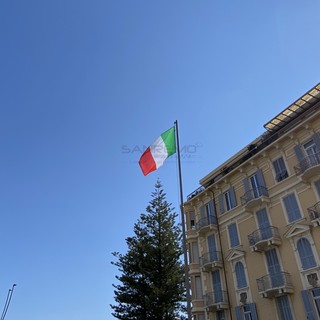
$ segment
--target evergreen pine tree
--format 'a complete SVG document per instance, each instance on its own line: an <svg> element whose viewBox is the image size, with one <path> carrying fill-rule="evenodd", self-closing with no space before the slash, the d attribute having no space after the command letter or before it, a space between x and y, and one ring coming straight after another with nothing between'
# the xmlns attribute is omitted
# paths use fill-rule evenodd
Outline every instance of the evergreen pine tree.
<svg viewBox="0 0 320 320"><path fill-rule="evenodd" d="M118 260L111 263L118 267L121 275L115 277L119 280L120 284L114 285L115 291L114 290L116 305L110 305L114 311L112 315L119 319L128 320L165 320L184 319L183 315L185 312L183 301L185 301L184 270L182 263L180 259L182 253L181 240L181 231L179 226L174 222L177 215L166 200L166 195L163 190L161 184L158 180L155 186L155 190L152 194L152 199L146 209L147 214L141 214L139 220L134 226L134 233L135 235L126 239L128 250L124 255L117 252L112 253Z"/></svg>

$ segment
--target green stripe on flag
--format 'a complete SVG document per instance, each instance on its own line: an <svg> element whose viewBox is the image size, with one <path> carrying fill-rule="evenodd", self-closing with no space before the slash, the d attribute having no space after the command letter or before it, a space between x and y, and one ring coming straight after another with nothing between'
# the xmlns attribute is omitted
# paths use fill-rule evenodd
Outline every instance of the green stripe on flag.
<svg viewBox="0 0 320 320"><path fill-rule="evenodd" d="M168 156L168 157L172 155L176 152L176 148L175 133L175 128L173 127L161 134L161 137L165 144L167 150Z"/></svg>

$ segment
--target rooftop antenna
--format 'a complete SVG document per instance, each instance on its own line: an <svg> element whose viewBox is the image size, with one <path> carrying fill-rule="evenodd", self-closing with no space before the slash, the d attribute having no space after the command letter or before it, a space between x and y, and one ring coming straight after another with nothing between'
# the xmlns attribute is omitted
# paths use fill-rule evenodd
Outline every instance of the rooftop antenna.
<svg viewBox="0 0 320 320"><path fill-rule="evenodd" d="M13 284L11 289L9 289L6 300L3 310L0 320L4 320L8 310L11 300L13 294L14 288L16 285L17 284Z"/></svg>

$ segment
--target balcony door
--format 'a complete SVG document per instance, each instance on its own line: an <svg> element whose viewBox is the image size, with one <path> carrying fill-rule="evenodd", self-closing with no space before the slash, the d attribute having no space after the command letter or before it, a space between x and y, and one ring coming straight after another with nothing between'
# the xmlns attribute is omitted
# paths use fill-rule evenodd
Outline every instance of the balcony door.
<svg viewBox="0 0 320 320"><path fill-rule="evenodd" d="M266 208L264 208L256 212L258 224L260 232L261 240L264 240L269 239L272 235L272 231L270 227L270 224Z"/></svg>
<svg viewBox="0 0 320 320"><path fill-rule="evenodd" d="M257 198L261 195L260 186L259 186L257 174L252 175L250 178L249 177L251 185L254 197L255 198Z"/></svg>
<svg viewBox="0 0 320 320"><path fill-rule="evenodd" d="M319 164L319 155L317 151L316 145L313 140L312 140L304 144L304 148L309 160L310 164L313 166Z"/></svg>
<svg viewBox="0 0 320 320"><path fill-rule="evenodd" d="M219 270L216 270L212 272L212 280L214 299L214 303L216 304L222 302L223 302L222 288L221 283L220 273Z"/></svg>
<svg viewBox="0 0 320 320"><path fill-rule="evenodd" d="M276 287L284 285L282 277L281 268L278 258L277 254L276 249L272 249L265 252L267 262L268 270L271 282L271 287Z"/></svg>
<svg viewBox="0 0 320 320"><path fill-rule="evenodd" d="M218 260L216 245L215 235L212 234L207 237L208 246L209 252L209 256L210 262L213 262Z"/></svg>

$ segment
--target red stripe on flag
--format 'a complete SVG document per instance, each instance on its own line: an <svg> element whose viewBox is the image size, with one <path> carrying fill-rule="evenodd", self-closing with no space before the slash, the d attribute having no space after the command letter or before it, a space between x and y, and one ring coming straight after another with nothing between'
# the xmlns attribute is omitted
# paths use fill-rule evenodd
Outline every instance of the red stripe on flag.
<svg viewBox="0 0 320 320"><path fill-rule="evenodd" d="M156 163L155 163L151 153L150 147L148 147L142 155L139 161L139 164L143 173L145 176L151 172L156 170Z"/></svg>

